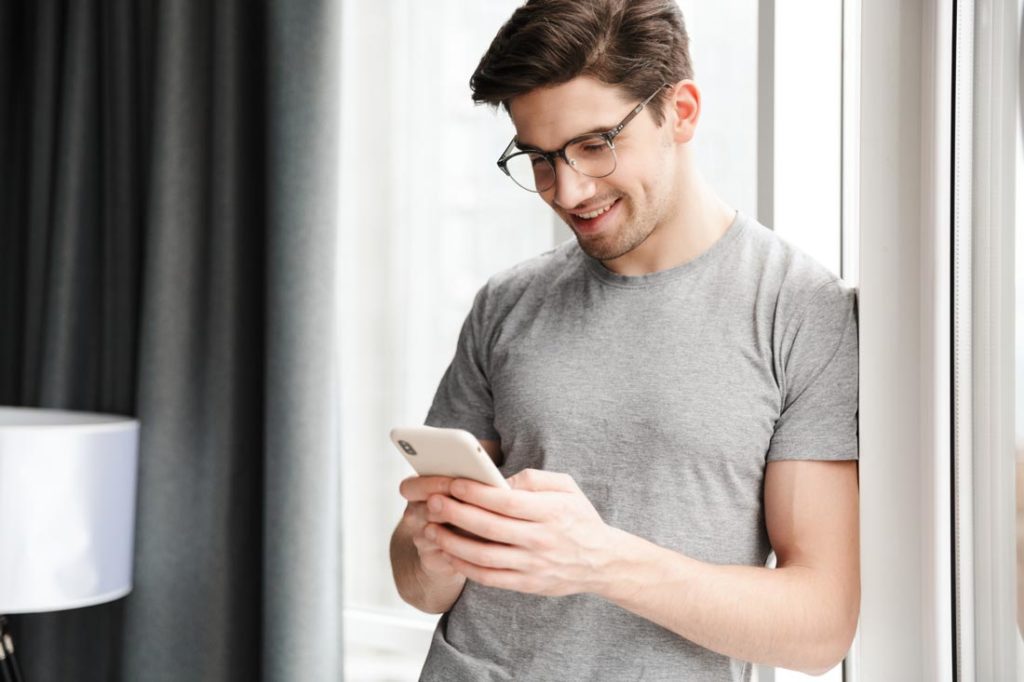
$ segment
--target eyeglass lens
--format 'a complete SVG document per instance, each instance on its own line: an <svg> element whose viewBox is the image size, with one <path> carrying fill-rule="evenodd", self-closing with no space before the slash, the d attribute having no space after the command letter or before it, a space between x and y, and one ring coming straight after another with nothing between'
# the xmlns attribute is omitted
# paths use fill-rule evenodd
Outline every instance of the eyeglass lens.
<svg viewBox="0 0 1024 682"><path fill-rule="evenodd" d="M596 178L604 177L615 171L616 161L613 148L603 136L593 136L578 140L566 147L565 154L573 168L583 175ZM508 173L517 184L530 191L542 192L554 186L556 174L554 165L543 155L531 152L523 152L509 157L506 162Z"/></svg>

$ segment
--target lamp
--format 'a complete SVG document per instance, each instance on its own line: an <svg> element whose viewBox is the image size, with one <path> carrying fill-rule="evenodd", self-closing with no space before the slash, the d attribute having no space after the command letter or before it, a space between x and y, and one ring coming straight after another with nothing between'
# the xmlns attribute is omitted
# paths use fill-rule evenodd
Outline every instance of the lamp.
<svg viewBox="0 0 1024 682"><path fill-rule="evenodd" d="M121 598L131 591L139 422L128 417L56 410L0 407L0 615L63 610L93 605ZM0 679L21 680L10 633L0 633Z"/></svg>

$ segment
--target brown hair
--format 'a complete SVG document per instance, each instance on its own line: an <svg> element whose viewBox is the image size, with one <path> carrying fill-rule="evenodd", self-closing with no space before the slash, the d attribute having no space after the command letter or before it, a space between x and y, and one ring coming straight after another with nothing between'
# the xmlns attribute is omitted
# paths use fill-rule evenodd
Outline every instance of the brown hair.
<svg viewBox="0 0 1024 682"><path fill-rule="evenodd" d="M672 84L693 77L688 38L682 13L675 0L530 0L517 9L496 35L469 82L474 102L507 107L512 98L540 87L559 85L581 76L589 76L610 85L619 86L635 100L644 100L664 84ZM664 90L653 99L649 108L658 126L663 123Z"/></svg>

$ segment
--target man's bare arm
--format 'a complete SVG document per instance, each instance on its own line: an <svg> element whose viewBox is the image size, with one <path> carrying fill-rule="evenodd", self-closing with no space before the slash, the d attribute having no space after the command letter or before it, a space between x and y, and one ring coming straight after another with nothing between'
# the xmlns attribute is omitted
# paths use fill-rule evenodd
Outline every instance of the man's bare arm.
<svg viewBox="0 0 1024 682"><path fill-rule="evenodd" d="M855 631L859 608L859 516L856 462L782 461L768 464L765 483L766 526L778 560L777 569L713 565L693 560L630 535L622 540L626 544L599 592L614 602L705 647L740 659L819 674L837 664L847 652Z"/></svg>
<svg viewBox="0 0 1024 682"><path fill-rule="evenodd" d="M856 462L783 461L768 464L765 481L765 513L767 529L778 558L778 568L713 565L693 559L605 525L570 476L530 469L510 478L514 490L502 491L470 481L454 481L447 498L434 497L424 535L433 538L458 572L481 584L536 594L555 595L593 592L702 646L734 658L820 674L841 660L853 637L859 608L859 518ZM476 541L448 531L442 524L449 523L501 544Z"/></svg>
<svg viewBox="0 0 1024 682"><path fill-rule="evenodd" d="M442 613L449 610L462 592L466 578L456 572L435 543L423 535L427 520L426 500L432 495L448 496L451 479L444 477L412 477L402 482L400 492L407 501L407 507L391 538L390 553L394 580L400 596L409 604L427 613ZM482 446L497 463L501 462L500 444L496 441L481 441Z"/></svg>

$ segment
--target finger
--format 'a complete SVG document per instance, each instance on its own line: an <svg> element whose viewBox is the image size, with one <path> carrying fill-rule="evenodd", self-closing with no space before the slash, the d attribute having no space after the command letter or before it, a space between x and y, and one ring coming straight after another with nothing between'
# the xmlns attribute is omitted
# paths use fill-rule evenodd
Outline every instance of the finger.
<svg viewBox="0 0 1024 682"><path fill-rule="evenodd" d="M446 558L436 540L437 534L436 530L437 524L428 524L413 536L412 541L422 561L430 559L435 561L446 559Z"/></svg>
<svg viewBox="0 0 1024 682"><path fill-rule="evenodd" d="M415 541L421 567L426 573L450 576L456 574L451 564L450 557L443 552L436 544L423 538L421 538Z"/></svg>
<svg viewBox="0 0 1024 682"><path fill-rule="evenodd" d="M536 590L529 589L530 578L526 574L514 570L483 567L466 561L454 556L450 556L449 560L453 569L458 573L475 582L485 586L521 592L532 592Z"/></svg>
<svg viewBox="0 0 1024 682"><path fill-rule="evenodd" d="M417 529L422 528L428 521L428 514L426 504L421 502L409 502L406 507L403 513L403 523L407 526Z"/></svg>
<svg viewBox="0 0 1024 682"><path fill-rule="evenodd" d="M413 537L413 544L421 558L432 552L437 552L439 549L435 542L427 538L421 534L418 534Z"/></svg>
<svg viewBox="0 0 1024 682"><path fill-rule="evenodd" d="M519 570L525 569L529 561L529 555L524 550L506 545L470 539L460 535L442 526L432 525L428 527L434 530L434 541L446 555L480 566L491 568Z"/></svg>
<svg viewBox="0 0 1024 682"><path fill-rule="evenodd" d="M567 474L533 469L525 469L507 479L512 488L518 490L542 491L580 492L580 489L573 478Z"/></svg>
<svg viewBox="0 0 1024 682"><path fill-rule="evenodd" d="M449 494L449 489L452 478L437 476L415 476L404 479L401 483L399 491L403 498L412 502L424 502L431 494Z"/></svg>
<svg viewBox="0 0 1024 682"><path fill-rule="evenodd" d="M510 518L531 521L542 521L548 519L557 512L551 501L535 492L527 490L508 490L466 479L455 479L450 486L450 495L454 498Z"/></svg>
<svg viewBox="0 0 1024 682"><path fill-rule="evenodd" d="M415 532L420 532L427 523L445 523L446 519L442 515L432 511L428 502L409 502L403 514L403 521L407 527L411 528ZM430 499L445 500L451 500L451 498L439 495L431 496ZM442 504L439 502L435 504L440 509Z"/></svg>
<svg viewBox="0 0 1024 682"><path fill-rule="evenodd" d="M447 578L452 578L458 574L448 558L444 558L444 555L439 552L432 557L428 558L421 557L420 561L423 571L429 575L435 575Z"/></svg>
<svg viewBox="0 0 1024 682"><path fill-rule="evenodd" d="M437 496L431 498L430 503L435 508L430 511L428 521L446 522L482 538L496 542L523 547L530 545L530 538L535 532L534 522L511 518L471 504L467 504L451 498Z"/></svg>

